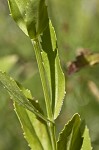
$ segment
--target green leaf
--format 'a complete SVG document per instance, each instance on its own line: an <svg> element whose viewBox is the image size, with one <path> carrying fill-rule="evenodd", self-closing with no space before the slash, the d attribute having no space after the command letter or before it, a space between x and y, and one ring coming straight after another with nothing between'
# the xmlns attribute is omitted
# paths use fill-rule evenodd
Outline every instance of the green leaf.
<svg viewBox="0 0 99 150"><path fill-rule="evenodd" d="M23 129L25 133L25 136L32 150L36 149L37 148L39 150L46 150L49 146L49 150L51 150L51 146L49 134L47 129L46 122L48 122L48 120L42 115L43 113L37 101L34 101L32 98L32 96L29 90L21 86L21 84L17 83L10 77L5 73L2 73L0 70L0 80L4 87L5 88L6 88L9 93L11 97L15 102L15 109L19 118ZM19 84L19 88L18 86Z"/></svg>
<svg viewBox="0 0 99 150"><path fill-rule="evenodd" d="M26 11L26 7L28 0L8 0L10 12L13 18L18 25L24 33L28 36L28 33L25 20L26 15L25 17Z"/></svg>
<svg viewBox="0 0 99 150"><path fill-rule="evenodd" d="M36 117L36 115L31 112L28 110L27 110L21 106L20 106L16 103L14 104L15 110L19 119L24 132L24 136L26 139L28 143L31 148L31 150L37 149L38 150L47 150L45 149L49 148L49 150L51 150L51 146L50 139L47 128L47 126L44 121ZM32 97L30 91L24 88L20 85L22 90L26 97L28 97L33 103ZM36 108L41 112L39 105L36 105ZM34 103L33 104L34 106Z"/></svg>
<svg viewBox="0 0 99 150"><path fill-rule="evenodd" d="M16 82L18 86L25 96L34 107L42 114L43 114L43 112L38 102L38 100L34 100L34 98L33 98L30 90L26 89L18 82Z"/></svg>
<svg viewBox="0 0 99 150"><path fill-rule="evenodd" d="M53 27L51 23L52 22L50 22L45 31L44 31L42 36L41 37L41 41L42 39L41 43L43 52L42 51L42 56L45 70L46 74L46 77L48 81L48 83L50 94L52 101L52 107L54 115L54 119L56 119L59 114L59 113L61 109L62 104L65 93L65 80L64 75L61 68L59 59L58 54L57 44L55 32Z"/></svg>
<svg viewBox="0 0 99 150"><path fill-rule="evenodd" d="M59 138L57 144L57 150L80 150L80 149L82 145L83 140L81 130L81 120L79 115L77 114L75 114L71 120L67 123L62 131L59 135Z"/></svg>
<svg viewBox="0 0 99 150"><path fill-rule="evenodd" d="M16 103L15 104L15 110L21 123L21 125L24 131L24 135L29 144L29 146L30 146L32 150L36 149L39 150L47 150L45 149L49 148L49 150L51 150L51 145L49 136L48 132L47 127L42 121L38 120L34 114L24 108L20 106Z"/></svg>
<svg viewBox="0 0 99 150"><path fill-rule="evenodd" d="M90 137L89 135L89 131L86 125L85 130L83 136L84 139L83 142L81 150L92 150Z"/></svg>
<svg viewBox="0 0 99 150"><path fill-rule="evenodd" d="M23 93L21 89L20 91L20 89L14 80L15 79L13 79L10 77L5 73L2 73L0 70L0 81L9 93L12 99L16 101L19 105L21 105L32 112L37 116L42 119L46 121L48 121L39 111L35 106L37 105L33 105L26 97Z"/></svg>
<svg viewBox="0 0 99 150"><path fill-rule="evenodd" d="M13 18L25 34L30 36L31 39L34 39L42 33L46 27L49 21L48 18L47 8L45 4L45 0L8 0L9 4L10 10L11 13Z"/></svg>
<svg viewBox="0 0 99 150"><path fill-rule="evenodd" d="M27 28L30 38L33 38L31 39L35 38L43 32L47 25L49 21L48 19L47 8L45 4L45 0L31 0L29 1L28 2L28 3L26 11L26 22Z"/></svg>

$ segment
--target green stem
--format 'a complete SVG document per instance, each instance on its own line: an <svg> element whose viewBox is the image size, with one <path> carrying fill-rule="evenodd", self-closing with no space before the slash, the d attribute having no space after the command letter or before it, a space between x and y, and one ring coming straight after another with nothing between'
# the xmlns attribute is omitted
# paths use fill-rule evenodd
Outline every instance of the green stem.
<svg viewBox="0 0 99 150"><path fill-rule="evenodd" d="M47 86L45 73L43 63L42 61L41 50L40 46L39 41L37 38L34 42L32 39L32 44L33 44L36 57L37 62L40 75L42 85L45 101L46 107L48 119L53 122L54 122L52 111L51 100L49 94L48 88ZM48 126L51 139L52 145L53 150L56 150L56 143L55 128L55 124L48 122Z"/></svg>
<svg viewBox="0 0 99 150"><path fill-rule="evenodd" d="M51 106L51 99L50 99L48 90L46 82L46 78L44 69L42 60L41 51L40 47L39 42L37 39L36 41L32 41L34 48L35 53L37 62L40 75L42 85L45 99L46 107L48 118L49 120L53 121L52 111Z"/></svg>

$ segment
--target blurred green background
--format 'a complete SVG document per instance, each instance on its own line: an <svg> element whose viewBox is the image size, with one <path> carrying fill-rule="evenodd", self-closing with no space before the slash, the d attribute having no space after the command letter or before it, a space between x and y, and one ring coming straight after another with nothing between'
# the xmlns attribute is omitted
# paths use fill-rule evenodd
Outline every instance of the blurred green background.
<svg viewBox="0 0 99 150"><path fill-rule="evenodd" d="M66 95L60 115L56 121L57 125L57 133L62 129L64 125L71 117L74 113L78 112L85 121L90 131L91 140L92 142L93 150L99 150L99 64L92 67L87 67L76 73L69 76L67 74L67 63L75 59L78 49L85 48L90 49L91 52L98 52L99 48L99 0L61 0L47 0L49 13L50 17L55 28L58 44L60 57L63 70L65 74L66 80ZM42 103L43 95L42 96L41 84L39 76L36 62L32 46L30 41L18 27L9 14L9 10L8 8L7 1L3 0L0 0L0 70L6 71L9 74L15 79L22 83L27 88L31 89L33 96L38 99L40 103ZM26 142L23 137L21 128L15 113L13 109L13 105L6 91L3 89L0 83L0 150L27 150L29 149Z"/></svg>

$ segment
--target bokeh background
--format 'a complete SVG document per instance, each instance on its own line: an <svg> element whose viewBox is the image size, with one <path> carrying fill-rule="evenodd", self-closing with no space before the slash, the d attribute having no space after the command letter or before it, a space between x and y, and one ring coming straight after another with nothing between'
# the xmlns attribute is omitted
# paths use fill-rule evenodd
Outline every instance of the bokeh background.
<svg viewBox="0 0 99 150"><path fill-rule="evenodd" d="M57 125L57 134L63 127L66 122L71 118L74 113L78 112L85 121L89 129L93 148L93 150L99 150L99 65L85 67L78 72L71 75L67 75L67 65L69 61L74 61L78 50L84 48L89 50L94 53L99 51L99 0L60 0L47 0L49 15L55 28L59 50L60 57L63 70L65 75L66 81L66 95L60 115L56 121ZM6 0L0 0L0 70L6 71L9 74L16 80L22 83L25 87L30 89L34 97L39 100L40 104L42 101L42 93L41 84L39 76L36 62L32 46L30 41L18 27L9 14L8 4ZM0 83L0 150L29 150L27 143L23 137L21 128L15 113L13 109L13 104L8 95L6 91L3 89Z"/></svg>

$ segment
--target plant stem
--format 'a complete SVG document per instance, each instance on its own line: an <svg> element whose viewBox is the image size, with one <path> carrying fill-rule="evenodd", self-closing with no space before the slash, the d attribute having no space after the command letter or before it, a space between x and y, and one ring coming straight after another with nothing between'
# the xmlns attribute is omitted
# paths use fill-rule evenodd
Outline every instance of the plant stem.
<svg viewBox="0 0 99 150"><path fill-rule="evenodd" d="M36 57L37 62L40 75L42 85L45 99L46 107L48 118L49 120L53 121L52 111L51 106L51 99L50 99L48 90L46 82L46 78L44 69L42 60L41 51L39 43L39 41L37 40L32 42L33 44Z"/></svg>
<svg viewBox="0 0 99 150"><path fill-rule="evenodd" d="M40 75L42 85L45 101L46 107L48 119L53 122L54 122L52 111L51 104L51 100L49 94L48 88L47 86L45 73L43 63L42 61L41 50L40 46L39 41L37 38L34 42L32 39L32 44L33 44L36 57L37 62ZM53 123L48 122L48 126L51 139L52 145L52 149L55 150L56 150L56 143L55 128L55 124Z"/></svg>

